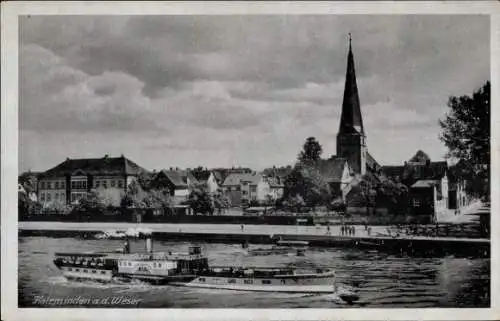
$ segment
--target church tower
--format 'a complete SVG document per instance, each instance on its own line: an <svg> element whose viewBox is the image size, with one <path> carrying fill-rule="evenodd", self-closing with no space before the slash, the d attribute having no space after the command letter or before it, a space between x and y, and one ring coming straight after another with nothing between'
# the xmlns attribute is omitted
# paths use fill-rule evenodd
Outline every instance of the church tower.
<svg viewBox="0 0 500 321"><path fill-rule="evenodd" d="M351 44L351 36L349 33L349 47L345 85L342 107L341 117L339 131L337 135L337 157L342 157L346 159L355 173L363 175L366 173L366 160L367 156L366 139L362 119L355 72L355 67Z"/></svg>

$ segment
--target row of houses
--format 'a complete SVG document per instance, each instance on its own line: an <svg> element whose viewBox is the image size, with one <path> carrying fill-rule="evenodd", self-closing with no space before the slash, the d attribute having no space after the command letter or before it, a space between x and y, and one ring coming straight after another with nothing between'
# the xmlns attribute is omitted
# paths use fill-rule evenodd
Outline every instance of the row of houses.
<svg viewBox="0 0 500 321"><path fill-rule="evenodd" d="M27 173L27 176L36 177L35 186L29 190L30 198L37 201L46 206L57 203L61 205L76 204L89 193L94 191L111 201L117 206L130 185L144 175L150 179L149 184L151 188L168 188L175 204L179 204L187 199L191 190L196 186L202 185L208 193L222 192L228 197L232 206L237 206L254 201L261 203L275 200L283 196L283 184L280 177L270 177L263 173L257 173L248 168L227 168L206 169L198 168L193 170L189 169L170 168L157 171L149 171L124 156L112 157L106 155L102 158L82 159L67 159L49 170L39 173ZM21 178L19 185L19 192L27 192Z"/></svg>
<svg viewBox="0 0 500 321"><path fill-rule="evenodd" d="M130 185L139 179L139 175L147 175L150 179L150 187L155 188L168 188L175 204L179 204L186 200L194 187L202 184L208 193L224 193L233 207L254 202L270 204L283 196L285 179L292 170L292 166L268 168L259 174L248 168L186 169L172 168L151 172L124 156L112 157L106 155L102 158L86 159L67 159L53 168L41 173L36 173L37 182L30 192L30 198L46 205L58 203L62 205L77 203L91 191L97 191L117 206ZM470 200L465 191L465 182L457 179L452 168L444 161L432 162L424 152L418 151L412 158L400 166L378 166L376 179L389 179L405 184L410 190L410 205L416 213L436 213L452 209L459 209L468 205ZM337 157L317 161L316 166L318 172L329 185L333 194L341 198L352 207L356 206L356 201L352 196L351 190L359 181L359 177L349 165L347 160ZM24 187L20 181L19 192L25 191Z"/></svg>

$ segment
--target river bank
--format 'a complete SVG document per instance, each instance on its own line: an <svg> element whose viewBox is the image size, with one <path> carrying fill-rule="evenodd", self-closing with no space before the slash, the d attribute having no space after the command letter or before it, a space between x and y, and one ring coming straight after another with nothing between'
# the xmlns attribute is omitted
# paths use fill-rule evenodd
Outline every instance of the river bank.
<svg viewBox="0 0 500 321"><path fill-rule="evenodd" d="M271 244L279 237L289 240L299 240L308 241L311 246L336 247L354 247L392 252L402 252L414 255L453 255L483 257L490 257L490 239L397 235L389 235L387 226L372 226L370 232L366 231L362 225L353 226L355 235L342 235L341 226L320 227L308 226L275 226L271 225L199 224L109 223L73 223L51 222L19 222L19 236L28 236L74 237L89 238L106 230L126 230L132 228L145 228L151 231L155 239L217 242L226 243L256 243Z"/></svg>

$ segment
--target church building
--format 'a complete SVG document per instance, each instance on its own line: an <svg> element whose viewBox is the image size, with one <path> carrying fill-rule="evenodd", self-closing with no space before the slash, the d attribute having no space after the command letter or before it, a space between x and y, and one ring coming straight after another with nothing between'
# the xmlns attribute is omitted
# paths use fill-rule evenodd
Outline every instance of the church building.
<svg viewBox="0 0 500 321"><path fill-rule="evenodd" d="M361 177L367 174L376 176L381 167L372 156L368 152L359 96L356 77L354 57L352 50L351 39L349 35L349 44L347 60L347 67L342 107L341 116L336 145L336 154L318 164L318 168L331 187L334 192L345 200L352 186L361 180Z"/></svg>
<svg viewBox="0 0 500 321"><path fill-rule="evenodd" d="M441 212L457 208L466 201L457 201L458 193L452 193L452 189L448 187L448 173L449 169L446 161L433 162L420 150L414 158L421 154L425 156L422 164L409 161L403 166L382 166L369 154L367 146L367 138L364 129L356 76L354 56L352 50L351 38L349 34L349 44L347 60L347 67L341 114L339 129L337 133L336 154L327 160L322 160L318 167L323 176L332 186L336 184L337 188L332 190L344 200L350 208L366 209L364 202L350 192L363 178L368 176L371 180L382 182L388 179L399 182L403 182L409 189L410 203L411 212L420 215L431 215L431 221ZM345 162L350 175L338 175L332 180L330 167L345 172L344 167L338 164ZM456 182L450 181L450 187L461 185ZM393 175L397 171L406 175ZM411 176L412 180L407 179Z"/></svg>

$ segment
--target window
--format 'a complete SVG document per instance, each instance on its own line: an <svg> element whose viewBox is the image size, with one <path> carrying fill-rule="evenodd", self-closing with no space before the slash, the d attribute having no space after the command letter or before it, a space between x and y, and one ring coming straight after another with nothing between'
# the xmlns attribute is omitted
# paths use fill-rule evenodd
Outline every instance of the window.
<svg viewBox="0 0 500 321"><path fill-rule="evenodd" d="M205 278L199 278L199 280L198 278L199 282L205 282Z"/></svg>
<svg viewBox="0 0 500 321"><path fill-rule="evenodd" d="M123 181L122 180L118 180L118 186L119 188L123 188Z"/></svg>
<svg viewBox="0 0 500 321"><path fill-rule="evenodd" d="M230 279L229 278L228 283L236 283L236 280L234 279Z"/></svg>
<svg viewBox="0 0 500 321"><path fill-rule="evenodd" d="M40 199L42 202L45 201L45 193L41 192L43 193L40 193Z"/></svg>
<svg viewBox="0 0 500 321"><path fill-rule="evenodd" d="M414 198L413 201L413 207L420 207L421 203L420 205L420 199L416 198Z"/></svg>
<svg viewBox="0 0 500 321"><path fill-rule="evenodd" d="M84 273L88 273L88 270L86 269L83 270Z"/></svg>
<svg viewBox="0 0 500 321"><path fill-rule="evenodd" d="M105 274L107 272L105 271L101 271L101 274Z"/></svg>
<svg viewBox="0 0 500 321"><path fill-rule="evenodd" d="M72 271L72 268L68 268L68 271Z"/></svg>
<svg viewBox="0 0 500 321"><path fill-rule="evenodd" d="M115 180L111 180L111 187L115 187L116 183Z"/></svg>
<svg viewBox="0 0 500 321"><path fill-rule="evenodd" d="M98 272L96 270L92 270L92 273L95 274Z"/></svg>
<svg viewBox="0 0 500 321"><path fill-rule="evenodd" d="M51 193L49 193L51 192L47 193L47 197L46 199L49 203L51 200Z"/></svg>
<svg viewBox="0 0 500 321"><path fill-rule="evenodd" d="M253 280L249 280L247 279L243 281L245 282L243 283L248 284L253 284Z"/></svg>
<svg viewBox="0 0 500 321"><path fill-rule="evenodd" d="M63 181L61 182L60 183L60 188L63 189L65 188L65 182Z"/></svg>
<svg viewBox="0 0 500 321"><path fill-rule="evenodd" d="M40 185L40 189L45 189L45 182L41 182Z"/></svg>
<svg viewBox="0 0 500 321"><path fill-rule="evenodd" d="M55 189L59 189L59 182L55 182Z"/></svg>
<svg viewBox="0 0 500 321"><path fill-rule="evenodd" d="M253 185L251 187L251 191L252 193L256 193L257 191L257 186Z"/></svg>
<svg viewBox="0 0 500 321"><path fill-rule="evenodd" d="M262 280L262 284L271 284L271 281L269 280Z"/></svg>
<svg viewBox="0 0 500 321"><path fill-rule="evenodd" d="M107 186L107 182L108 181L104 180L102 182L103 189L104 187L106 190Z"/></svg>
<svg viewBox="0 0 500 321"><path fill-rule="evenodd" d="M52 187L52 186L51 182L47 182L46 185L47 183L47 189L51 189Z"/></svg>
<svg viewBox="0 0 500 321"><path fill-rule="evenodd" d="M245 196L248 194L247 191L242 191L242 195L246 195Z"/></svg>
<svg viewBox="0 0 500 321"><path fill-rule="evenodd" d="M76 267L75 271L78 272L81 270L77 268Z"/></svg>
<svg viewBox="0 0 500 321"><path fill-rule="evenodd" d="M59 193L55 193L55 200L59 200Z"/></svg>

